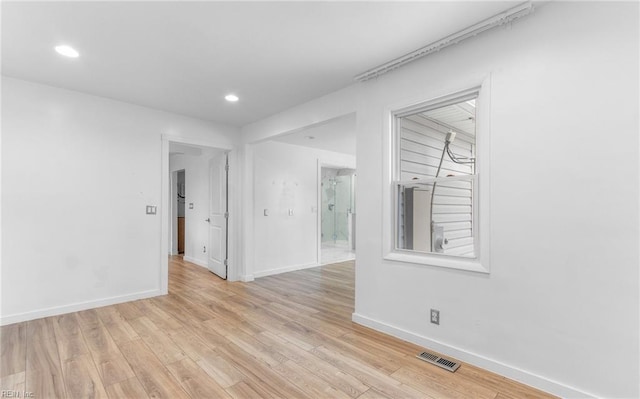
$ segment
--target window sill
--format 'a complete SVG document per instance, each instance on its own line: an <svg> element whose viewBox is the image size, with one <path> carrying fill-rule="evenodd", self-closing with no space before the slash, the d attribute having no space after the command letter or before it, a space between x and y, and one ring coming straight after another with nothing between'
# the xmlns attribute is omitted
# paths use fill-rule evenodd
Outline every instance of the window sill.
<svg viewBox="0 0 640 399"><path fill-rule="evenodd" d="M489 268L484 265L477 259L455 258L447 255L427 254L398 251L394 251L386 254L383 258L386 260L423 265L437 267L467 271L486 274L489 274Z"/></svg>

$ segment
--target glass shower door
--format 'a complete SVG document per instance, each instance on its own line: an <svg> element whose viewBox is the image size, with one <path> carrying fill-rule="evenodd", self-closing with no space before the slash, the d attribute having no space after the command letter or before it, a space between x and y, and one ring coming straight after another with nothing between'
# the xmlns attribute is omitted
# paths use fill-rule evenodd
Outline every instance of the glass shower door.
<svg viewBox="0 0 640 399"><path fill-rule="evenodd" d="M323 250L334 249L341 249L341 252L347 251L347 255L352 259L353 239L353 228L354 208L355 204L354 197L354 182L355 176L352 170L342 169L323 169L322 180L321 206L322 206L321 220L322 246Z"/></svg>
<svg viewBox="0 0 640 399"><path fill-rule="evenodd" d="M348 246L349 236L349 226L348 228L349 215L351 212L351 176L336 176L336 182L334 191L335 195L334 200L335 204L334 213L334 221L333 225L334 231L333 238L335 244Z"/></svg>

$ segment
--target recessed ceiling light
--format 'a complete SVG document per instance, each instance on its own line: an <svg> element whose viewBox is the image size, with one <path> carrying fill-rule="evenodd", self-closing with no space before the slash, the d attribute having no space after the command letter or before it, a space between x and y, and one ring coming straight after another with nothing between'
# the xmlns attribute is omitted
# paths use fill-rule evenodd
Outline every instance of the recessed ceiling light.
<svg viewBox="0 0 640 399"><path fill-rule="evenodd" d="M78 51L71 47L67 45L60 45L55 47L56 52L67 57L74 58L80 57Z"/></svg>
<svg viewBox="0 0 640 399"><path fill-rule="evenodd" d="M229 94L225 96L225 100L229 102L237 102L239 99L239 97L233 94Z"/></svg>
<svg viewBox="0 0 640 399"><path fill-rule="evenodd" d="M304 136L308 139L311 140L315 139L315 137L313 136Z"/></svg>

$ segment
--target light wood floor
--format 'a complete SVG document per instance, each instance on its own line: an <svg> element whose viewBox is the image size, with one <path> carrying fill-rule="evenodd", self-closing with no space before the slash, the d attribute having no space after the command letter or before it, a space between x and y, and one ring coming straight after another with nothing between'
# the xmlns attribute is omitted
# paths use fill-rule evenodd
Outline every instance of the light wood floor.
<svg viewBox="0 0 640 399"><path fill-rule="evenodd" d="M422 348L357 325L350 321L354 300L354 266L349 262L262 278L251 283L224 282L204 269L173 257L170 262L170 295L1 327L1 389L32 392L35 398L329 398L484 398L488 399L543 398L551 396L464 363L454 375L414 358Z"/></svg>

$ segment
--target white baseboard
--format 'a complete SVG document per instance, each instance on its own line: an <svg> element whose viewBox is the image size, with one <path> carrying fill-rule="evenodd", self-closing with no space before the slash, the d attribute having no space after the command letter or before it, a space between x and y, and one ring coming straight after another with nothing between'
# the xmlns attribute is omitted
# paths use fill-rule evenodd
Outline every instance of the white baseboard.
<svg viewBox="0 0 640 399"><path fill-rule="evenodd" d="M318 265L322 266L339 263L356 260L355 255L351 256L341 259L334 259L323 261Z"/></svg>
<svg viewBox="0 0 640 399"><path fill-rule="evenodd" d="M5 325L47 317L100 307L152 297L162 295L161 289L157 289L130 294L77 303L68 305L59 306L11 315L4 315L0 317L0 325Z"/></svg>
<svg viewBox="0 0 640 399"><path fill-rule="evenodd" d="M194 258L184 255L183 260L197 265L206 268L208 268L208 264L204 261Z"/></svg>
<svg viewBox="0 0 640 399"><path fill-rule="evenodd" d="M245 282L250 282L255 280L254 275L243 275L241 276L240 277L240 281Z"/></svg>
<svg viewBox="0 0 640 399"><path fill-rule="evenodd" d="M393 336L406 341L416 344L473 365L490 371L541 390L564 398L573 398L577 399L592 398L598 397L567 385L495 360L425 337L379 321L357 313L352 313L352 319L354 322L373 329Z"/></svg>
<svg viewBox="0 0 640 399"><path fill-rule="evenodd" d="M311 263L309 264L294 265L275 269L264 270L266 271L253 272L253 278L258 278L287 272L306 269L321 266L316 263Z"/></svg>

